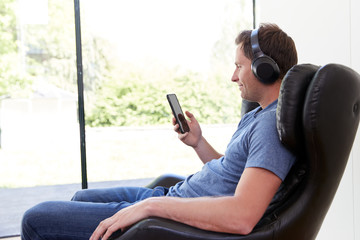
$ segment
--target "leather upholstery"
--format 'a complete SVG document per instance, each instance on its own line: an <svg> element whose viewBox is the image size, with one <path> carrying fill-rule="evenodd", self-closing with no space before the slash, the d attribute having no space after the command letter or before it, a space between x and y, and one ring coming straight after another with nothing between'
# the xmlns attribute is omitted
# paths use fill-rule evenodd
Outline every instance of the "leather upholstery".
<svg viewBox="0 0 360 240"><path fill-rule="evenodd" d="M155 179L149 184L145 187L150 188L154 188L157 186L161 186L166 187L168 188L185 179L185 177L183 176L178 175L174 174L163 174Z"/></svg>
<svg viewBox="0 0 360 240"><path fill-rule="evenodd" d="M320 68L313 65L307 64L294 66L284 78L280 93L277 115L279 136L283 143L297 154L297 161L276 195L265 214L251 234L244 236L206 231L166 219L156 218L151 218L140 221L124 233L118 240L133 239L158 239L167 240L186 239L259 240L271 239L282 240L308 240L315 239L334 197L343 174L353 143L359 122L360 88L360 75L348 67L336 64L329 64Z"/></svg>
<svg viewBox="0 0 360 240"><path fill-rule="evenodd" d="M241 116L245 115L248 112L254 109L260 105L256 102L251 102L244 99L242 101L241 112Z"/></svg>
<svg viewBox="0 0 360 240"><path fill-rule="evenodd" d="M304 140L303 137L303 129L300 127L302 122L302 113L306 94L309 84L319 67L309 64L305 64L303 65L297 65L288 71L282 84L280 89L280 93L278 101L277 116L277 127L280 139L284 145L288 147L291 151L299 153L303 151Z"/></svg>

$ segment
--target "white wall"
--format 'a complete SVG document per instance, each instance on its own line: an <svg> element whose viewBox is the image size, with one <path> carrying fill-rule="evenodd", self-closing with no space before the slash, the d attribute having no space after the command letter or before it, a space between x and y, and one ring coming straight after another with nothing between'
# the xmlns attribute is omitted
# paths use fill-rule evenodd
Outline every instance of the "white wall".
<svg viewBox="0 0 360 240"><path fill-rule="evenodd" d="M351 67L360 73L360 1L356 0L303 0L299 1L277 0L257 0L256 3L257 24L263 22L271 22L277 24L294 39L298 50L299 59L299 63L311 63L321 65L329 63L339 63ZM349 240L353 239L360 240L360 195L360 131L359 129L357 135L353 148L345 173L334 200L318 235L317 240L345 239Z"/></svg>

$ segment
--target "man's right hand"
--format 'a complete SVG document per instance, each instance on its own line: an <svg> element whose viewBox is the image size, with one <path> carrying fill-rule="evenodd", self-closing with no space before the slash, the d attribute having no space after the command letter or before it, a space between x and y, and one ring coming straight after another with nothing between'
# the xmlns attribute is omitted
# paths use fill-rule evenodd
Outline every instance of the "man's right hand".
<svg viewBox="0 0 360 240"><path fill-rule="evenodd" d="M177 132L180 140L187 145L193 147L193 148L199 157L200 159L204 164L209 161L213 159L217 159L221 157L222 155L215 150L206 140L202 135L202 131L198 122L192 113L191 113L187 111L185 113L189 119L190 120L187 120L190 130L190 131L183 134L179 131L179 126L176 122L175 118L173 118L173 123L175 132Z"/></svg>
<svg viewBox="0 0 360 240"><path fill-rule="evenodd" d="M176 122L176 121L174 117L172 121L174 126L174 131L178 133L178 136L181 141L187 145L192 147L195 148L197 147L202 137L202 132L200 126L198 122L192 113L185 111L186 116L190 119L186 120L189 126L190 130L190 131L183 134L179 131L179 126Z"/></svg>

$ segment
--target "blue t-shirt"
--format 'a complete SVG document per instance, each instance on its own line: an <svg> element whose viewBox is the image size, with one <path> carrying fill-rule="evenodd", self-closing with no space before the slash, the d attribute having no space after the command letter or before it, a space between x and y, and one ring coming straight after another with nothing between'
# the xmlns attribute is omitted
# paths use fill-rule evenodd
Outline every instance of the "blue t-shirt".
<svg viewBox="0 0 360 240"><path fill-rule="evenodd" d="M209 161L203 166L202 170L188 177L183 181L170 188L167 196L186 197L217 196L226 196L233 195L240 178L245 168L252 167L257 167L266 169L272 172L283 180L289 171L295 160L295 156L283 146L279 139L276 127L276 114L277 100L262 110L259 107L243 116L236 131L232 137L223 157Z"/></svg>

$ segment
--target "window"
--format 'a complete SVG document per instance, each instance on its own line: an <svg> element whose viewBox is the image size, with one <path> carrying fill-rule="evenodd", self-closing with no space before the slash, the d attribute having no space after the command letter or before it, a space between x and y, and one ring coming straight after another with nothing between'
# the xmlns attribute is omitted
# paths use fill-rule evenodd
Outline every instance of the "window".
<svg viewBox="0 0 360 240"><path fill-rule="evenodd" d="M84 68L86 130L88 174L89 181L99 181L138 178L152 178L166 172L171 172L186 175L201 169L201 164L193 150L180 143L172 129L171 121L172 115L166 99L166 93L176 93L183 109L191 111L202 125L206 137L223 152L240 117L240 95L238 90L230 80L232 75L235 47L234 40L239 30L252 27L252 5L243 1L200 0L196 1L141 0L127 1L106 0L106 1L87 0L81 2L81 19L83 46L86 52L83 56Z"/></svg>
<svg viewBox="0 0 360 240"><path fill-rule="evenodd" d="M183 1L163 0L134 0L128 1L108 0L98 1L80 1L85 98L86 144L89 182L115 181L127 179L149 179L168 172L186 175L200 169L201 165L194 152L179 141L171 126L171 111L166 99L166 93L176 93L184 110L192 111L201 124L205 137L220 151L224 151L240 117L240 93L230 80L232 74L235 48L234 39L239 30L252 27L252 5L244 0L187 0ZM74 16L74 2L70 0L1 0L0 5L0 198L7 189L18 198L19 191L27 191L35 186L48 186L38 201L48 200L48 190L54 185L63 185L81 182L75 37ZM11 212L11 218L19 225L23 211L35 204L26 197L16 202L17 213ZM0 209L0 225L10 218ZM18 232L1 232L0 236L18 234ZM14 231L18 231L19 227L15 226Z"/></svg>
<svg viewBox="0 0 360 240"><path fill-rule="evenodd" d="M4 0L1 4L0 16L2 20L0 27L1 34L0 75L0 93L1 97L0 114L1 142L0 156L1 160L0 175L1 187L26 187L40 185L48 185L78 182L80 178L79 149L77 114L77 108L75 54L74 18L72 1L47 0Z"/></svg>

